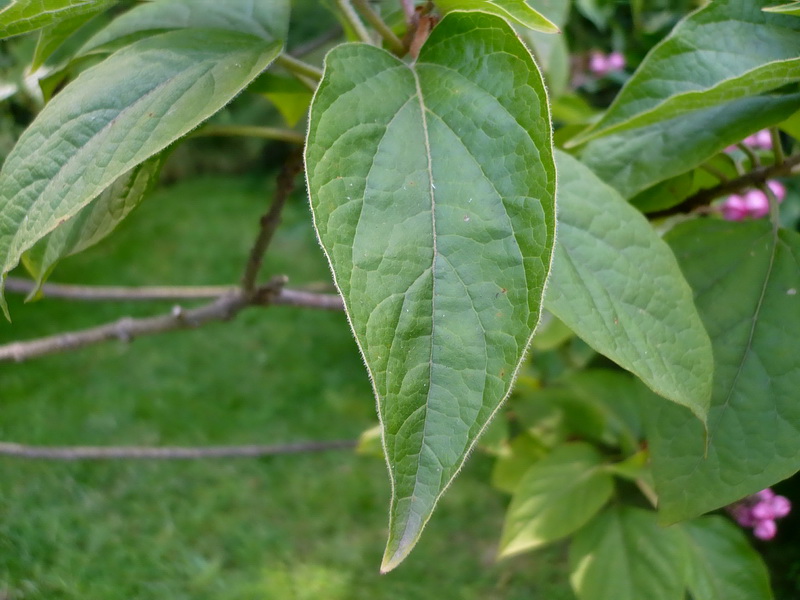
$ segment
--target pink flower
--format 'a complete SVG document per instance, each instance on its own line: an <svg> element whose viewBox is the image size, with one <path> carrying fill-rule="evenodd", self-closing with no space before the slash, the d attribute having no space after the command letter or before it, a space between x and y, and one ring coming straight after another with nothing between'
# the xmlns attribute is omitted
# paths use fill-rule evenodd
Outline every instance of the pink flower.
<svg viewBox="0 0 800 600"><path fill-rule="evenodd" d="M754 535L761 540L769 540L775 537L778 529L774 520L762 520L757 523L754 528Z"/></svg>
<svg viewBox="0 0 800 600"><path fill-rule="evenodd" d="M723 218L730 221L739 221L748 217L748 209L744 198L739 195L735 194L728 197L721 207Z"/></svg>
<svg viewBox="0 0 800 600"><path fill-rule="evenodd" d="M766 129L757 132L749 136L743 140L743 143L753 148L768 149L772 149L772 139L770 131Z"/></svg>
<svg viewBox="0 0 800 600"><path fill-rule="evenodd" d="M775 196L778 201L781 202L783 201L786 195L786 188L780 181L774 180L767 181L767 185Z"/></svg>
<svg viewBox="0 0 800 600"><path fill-rule="evenodd" d="M770 213L769 201L766 195L763 191L754 189L746 192L743 198L748 216L755 218L761 218Z"/></svg>
<svg viewBox="0 0 800 600"><path fill-rule="evenodd" d="M619 71L625 68L626 62L624 56L619 51L614 51L607 56L607 67L609 71Z"/></svg>
<svg viewBox="0 0 800 600"><path fill-rule="evenodd" d="M622 53L615 51L607 55L600 51L594 50L590 52L588 66L589 71L598 77L603 77L609 73L615 71L619 71L624 69L626 62Z"/></svg>
<svg viewBox="0 0 800 600"><path fill-rule="evenodd" d="M590 54L588 67L589 71L598 76L604 76L609 70L607 58L601 51L592 51Z"/></svg>
<svg viewBox="0 0 800 600"><path fill-rule="evenodd" d="M741 527L753 528L754 536L765 541L774 538L777 532L777 526L775 520L787 516L791 510L791 502L786 498L775 494L771 489L767 488L727 507L728 511Z"/></svg>

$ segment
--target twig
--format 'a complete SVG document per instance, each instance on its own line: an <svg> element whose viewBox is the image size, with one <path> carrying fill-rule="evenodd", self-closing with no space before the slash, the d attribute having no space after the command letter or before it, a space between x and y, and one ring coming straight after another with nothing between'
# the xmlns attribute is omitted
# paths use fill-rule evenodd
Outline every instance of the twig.
<svg viewBox="0 0 800 600"><path fill-rule="evenodd" d="M312 65L286 54L280 54L276 60L276 62L292 73L298 75L302 76L317 82L321 80L322 76L322 70Z"/></svg>
<svg viewBox="0 0 800 600"><path fill-rule="evenodd" d="M770 130L771 139L774 157L774 164L781 165L785 161L785 157L780 137L780 133L778 127L771 127Z"/></svg>
<svg viewBox="0 0 800 600"><path fill-rule="evenodd" d="M246 265L244 274L241 281L242 289L245 294L252 294L255 290L257 277L263 262L264 255L280 222L280 217L287 200L293 189L295 177L303 168L302 155L298 152L293 152L286 161L278 175L275 194L273 201L268 212L261 217L259 233L251 249Z"/></svg>
<svg viewBox="0 0 800 600"><path fill-rule="evenodd" d="M369 4L368 0L353 0L354 5L364 17L375 29L393 52L400 56L406 53L406 49L403 43L399 38L383 20L372 8Z"/></svg>
<svg viewBox="0 0 800 600"><path fill-rule="evenodd" d="M305 141L304 137L301 133L288 129L254 126L238 126L232 125L228 126L212 125L208 125L191 134L191 137L222 136L234 136L253 137L257 138L281 141L302 145Z"/></svg>
<svg viewBox="0 0 800 600"><path fill-rule="evenodd" d="M43 297L82 301L155 301L164 300L169 301L215 299L221 296L237 292L239 286L188 286L184 287L154 286L131 287L123 286L99 286L46 283L41 288ZM272 296L270 305L303 307L330 310L343 310L340 298L334 294L315 293L306 289L293 289L283 288ZM6 292L28 294L37 288L34 281L19 278L9 277L6 281Z"/></svg>
<svg viewBox="0 0 800 600"><path fill-rule="evenodd" d="M757 168L761 166L761 164L757 154L746 144L742 142L736 144L737 148L738 148L747 156L750 161L750 165L751 169Z"/></svg>
<svg viewBox="0 0 800 600"><path fill-rule="evenodd" d="M31 340L0 345L0 362L22 362L30 359L69 351L108 341L117 340L129 342L139 337L172 331L196 328L210 322L230 320L246 308L253 306L285 305L330 310L342 310L342 303L339 297L331 294L316 294L309 292L283 290L286 277L279 277L249 294L237 289L218 298L210 303L187 311L178 305L167 314L153 317L137 318L126 317L100 326Z"/></svg>
<svg viewBox="0 0 800 600"><path fill-rule="evenodd" d="M343 34L343 31L341 27L337 25L330 30L311 40L293 48L289 53L292 57L299 58L315 51L331 41L335 40Z"/></svg>
<svg viewBox="0 0 800 600"><path fill-rule="evenodd" d="M357 442L353 440L334 440L332 441L306 442L272 445L211 446L201 447L99 446L36 446L5 442L0 442L0 455L19 458L72 461L79 460L136 459L197 459L220 458L251 458L268 456L307 453L351 449L357 446Z"/></svg>
<svg viewBox="0 0 800 600"><path fill-rule="evenodd" d="M359 39L364 42L369 44L373 44L372 38L357 14L349 0L336 0L337 5L344 18L348 24L354 31Z"/></svg>
<svg viewBox="0 0 800 600"><path fill-rule="evenodd" d="M721 182L726 182L730 180L725 173L713 166L709 164L702 164L699 168L704 170L716 178Z"/></svg>
<svg viewBox="0 0 800 600"><path fill-rule="evenodd" d="M796 166L800 165L800 154L796 154L785 159L783 163L759 167L734 179L729 180L711 188L704 189L689 197L674 207L648 214L648 218L660 218L688 212L708 204L717 198L761 185L771 178L792 174Z"/></svg>

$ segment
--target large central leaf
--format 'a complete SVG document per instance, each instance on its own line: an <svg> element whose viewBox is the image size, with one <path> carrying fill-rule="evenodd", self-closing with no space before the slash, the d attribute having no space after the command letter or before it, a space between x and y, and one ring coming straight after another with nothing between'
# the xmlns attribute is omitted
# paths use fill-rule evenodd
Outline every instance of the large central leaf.
<svg viewBox="0 0 800 600"><path fill-rule="evenodd" d="M528 51L503 19L480 13L453 13L445 17L422 48L418 61L410 66L378 48L360 44L341 45L327 56L324 76L312 106L306 158L310 197L318 235L330 262L354 332L371 375L383 428L383 439L393 488L389 539L382 569L393 569L412 549L441 494L453 479L480 434L507 395L539 317L543 291L552 256L555 222L555 174L547 100L542 79Z"/></svg>

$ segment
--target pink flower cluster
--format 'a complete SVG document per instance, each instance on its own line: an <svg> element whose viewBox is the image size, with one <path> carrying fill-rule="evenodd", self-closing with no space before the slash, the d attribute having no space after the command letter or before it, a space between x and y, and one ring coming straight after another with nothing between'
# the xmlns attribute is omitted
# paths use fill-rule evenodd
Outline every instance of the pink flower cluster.
<svg viewBox="0 0 800 600"><path fill-rule="evenodd" d="M767 129L763 129L745 138L742 143L752 148L768 150L773 149L771 132ZM728 151L732 151L736 150L736 145L731 145L724 150Z"/></svg>
<svg viewBox="0 0 800 600"><path fill-rule="evenodd" d="M775 494L771 489L767 488L728 507L728 511L740 526L753 529L754 536L763 540L769 540L775 537L777 530L776 520L787 516L791 510L791 503L787 498Z"/></svg>
<svg viewBox="0 0 800 600"><path fill-rule="evenodd" d="M741 194L734 194L728 197L720 206L720 210L724 219L731 221L739 221L748 218L761 218L765 216L769 213L769 201L766 194L760 190L753 189ZM766 183L779 202L783 201L786 195L786 188L782 183L776 180L770 180Z"/></svg>
<svg viewBox="0 0 800 600"><path fill-rule="evenodd" d="M614 51L607 55L600 51L595 50L590 53L588 67L589 71L598 77L602 77L611 72L623 70L627 62L621 52Z"/></svg>

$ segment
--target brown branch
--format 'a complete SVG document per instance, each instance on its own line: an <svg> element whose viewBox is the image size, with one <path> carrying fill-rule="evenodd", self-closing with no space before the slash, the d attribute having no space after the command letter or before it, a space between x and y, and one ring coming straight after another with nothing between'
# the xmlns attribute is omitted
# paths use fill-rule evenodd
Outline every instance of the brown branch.
<svg viewBox="0 0 800 600"><path fill-rule="evenodd" d="M204 447L168 447L114 446L105 447L91 446L34 446L0 441L0 456L33 459L62 460L67 461L84 460L133 459L196 459L219 458L245 458L351 449L357 446L357 442L352 440L332 440L334 441L305 442L275 445L210 446Z"/></svg>
<svg viewBox="0 0 800 600"><path fill-rule="evenodd" d="M179 306L174 307L169 314L143 318L125 317L114 322L91 328L37 339L0 345L0 362L20 362L34 358L73 350L108 341L117 340L129 342L138 337L157 334L176 330L193 329L210 322L230 320L246 308L253 306L285 305L330 310L342 310L342 302L338 296L330 294L319 294L294 290L283 290L286 277L279 277L248 294L238 289L221 296L212 302L197 308L186 310Z"/></svg>
<svg viewBox="0 0 800 600"><path fill-rule="evenodd" d="M189 286L185 287L155 286L130 287L122 286L96 286L47 283L41 289L43 297L82 301L154 301L163 300L168 301L216 299L224 295L235 293L240 289L236 286ZM343 306L339 295L313 292L309 289L296 289L282 288L270 298L270 305L279 306L289 306L328 310L342 310ZM34 281L19 278L9 277L6 281L6 292L28 294L37 288ZM323 284L316 284L315 288L323 288Z"/></svg>
<svg viewBox="0 0 800 600"><path fill-rule="evenodd" d="M275 194L273 201L268 212L261 217L259 233L249 254L241 284L245 294L253 294L256 288L256 280L263 262L264 255L280 222L281 214L288 198L294 188L295 177L303 168L302 156L300 152L292 152L289 156L278 175Z"/></svg>
<svg viewBox="0 0 800 600"><path fill-rule="evenodd" d="M213 299L237 291L237 286L146 286L138 287L116 286L96 286L47 283L41 286L42 297L84 301L139 301ZM6 281L5 291L13 293L28 294L36 289L36 285L33 281L20 278L9 277Z"/></svg>
<svg viewBox="0 0 800 600"><path fill-rule="evenodd" d="M667 209L650 213L646 216L652 219L666 217L682 213L687 213L710 203L717 198L756 187L765 183L768 179L793 174L794 168L800 164L800 153L786 158L781 164L768 165L756 168L736 178L725 181L714 187L701 190L686 199L677 205Z"/></svg>

